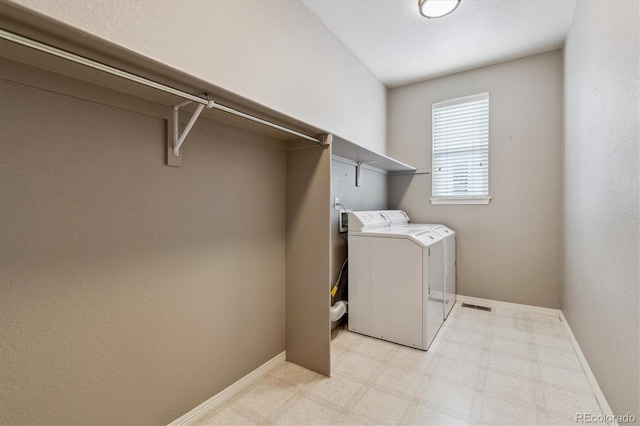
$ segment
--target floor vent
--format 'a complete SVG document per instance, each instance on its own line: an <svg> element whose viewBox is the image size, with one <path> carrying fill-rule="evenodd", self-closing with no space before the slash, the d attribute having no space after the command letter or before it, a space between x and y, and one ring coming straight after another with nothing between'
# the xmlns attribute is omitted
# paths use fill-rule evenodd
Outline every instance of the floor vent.
<svg viewBox="0 0 640 426"><path fill-rule="evenodd" d="M489 307L487 307L476 305L466 303L462 303L462 307L475 309L485 311L491 312L492 309Z"/></svg>

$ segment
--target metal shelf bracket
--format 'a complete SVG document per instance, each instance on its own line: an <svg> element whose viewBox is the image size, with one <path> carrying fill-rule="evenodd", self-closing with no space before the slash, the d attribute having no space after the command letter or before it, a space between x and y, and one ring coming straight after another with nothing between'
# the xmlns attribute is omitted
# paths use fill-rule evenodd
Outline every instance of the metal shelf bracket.
<svg viewBox="0 0 640 426"><path fill-rule="evenodd" d="M360 187L361 185L361 166L364 164L372 164L381 162L384 160L376 160L374 161L370 161L364 162L358 161L356 164L356 187Z"/></svg>
<svg viewBox="0 0 640 426"><path fill-rule="evenodd" d="M173 154L176 158L180 156L180 149L190 131L205 107L211 108L215 105L214 101L208 99L208 95L203 94L199 96L208 101L207 105L200 103L198 106L181 135L179 133L179 110L180 108L193 102L194 101L188 100L176 105L173 108Z"/></svg>

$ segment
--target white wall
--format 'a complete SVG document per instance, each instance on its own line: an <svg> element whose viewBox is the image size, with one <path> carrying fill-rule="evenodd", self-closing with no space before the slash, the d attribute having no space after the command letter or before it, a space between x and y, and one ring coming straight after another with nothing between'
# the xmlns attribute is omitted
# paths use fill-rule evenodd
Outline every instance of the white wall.
<svg viewBox="0 0 640 426"><path fill-rule="evenodd" d="M639 82L640 30L638 1L604 1L578 2L565 50L564 214L564 266L563 311L615 415L633 413L640 418L639 285L639 149L640 133Z"/></svg>
<svg viewBox="0 0 640 426"><path fill-rule="evenodd" d="M465 295L554 308L560 308L561 254L561 151L562 123L562 51L550 52L396 88L389 90L389 151L391 156L422 169L431 169L431 104L439 101L486 92L490 92L490 194L492 199L489 205L430 205L431 175L390 176L390 207L406 210L414 222L443 223L457 231L458 293Z"/></svg>
<svg viewBox="0 0 640 426"><path fill-rule="evenodd" d="M98 37L159 61L227 90L368 148L382 153L386 151L385 141L386 89L353 53L349 50L300 1L284 0L261 1L257 0L191 0L156 0L150 1L130 0L89 1L83 0L7 0Z"/></svg>

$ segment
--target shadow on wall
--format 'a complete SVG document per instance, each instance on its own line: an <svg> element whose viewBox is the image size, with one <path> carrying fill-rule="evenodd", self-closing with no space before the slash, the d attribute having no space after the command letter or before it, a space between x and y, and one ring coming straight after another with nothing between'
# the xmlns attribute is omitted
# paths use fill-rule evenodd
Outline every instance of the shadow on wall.
<svg viewBox="0 0 640 426"><path fill-rule="evenodd" d="M415 175L397 175L390 178L389 185L393 187L393 190L389 190L389 208L393 209L397 209L406 195L410 186L413 181Z"/></svg>

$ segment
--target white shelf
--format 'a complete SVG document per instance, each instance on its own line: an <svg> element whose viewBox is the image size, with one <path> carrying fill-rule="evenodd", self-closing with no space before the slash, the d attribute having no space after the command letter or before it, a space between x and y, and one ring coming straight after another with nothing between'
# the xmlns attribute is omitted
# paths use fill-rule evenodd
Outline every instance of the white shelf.
<svg viewBox="0 0 640 426"><path fill-rule="evenodd" d="M379 153L372 151L334 135L332 146L332 154L351 160L357 163L366 164L369 166L390 172L414 172L416 168Z"/></svg>

